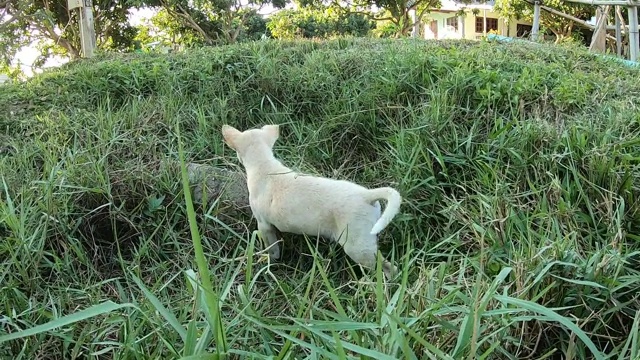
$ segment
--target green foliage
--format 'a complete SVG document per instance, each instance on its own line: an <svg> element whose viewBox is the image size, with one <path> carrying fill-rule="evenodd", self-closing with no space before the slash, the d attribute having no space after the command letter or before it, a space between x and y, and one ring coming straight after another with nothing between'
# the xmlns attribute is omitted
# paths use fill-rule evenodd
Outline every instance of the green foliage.
<svg viewBox="0 0 640 360"><path fill-rule="evenodd" d="M168 33L173 33L179 36L186 34L207 45L231 44L239 41L257 39L266 33L266 22L257 11L266 5L271 5L277 9L285 6L287 1L277 0L252 0L247 3L243 3L238 0L218 0L214 1L204 0L193 1L187 0L133 0L136 6L161 7L168 18L157 21L155 25L160 27L161 31Z"/></svg>
<svg viewBox="0 0 640 360"><path fill-rule="evenodd" d="M556 37L556 42L560 42L573 37L575 27L578 26L575 22L543 10L541 11L540 22L541 28L545 29L553 33ZM524 0L496 0L494 9L506 18L524 19L532 23L533 19L533 5ZM590 5L570 3L560 0L544 0L543 5L573 16L579 19L587 21L595 15L595 6Z"/></svg>
<svg viewBox="0 0 640 360"><path fill-rule="evenodd" d="M107 55L67 65L18 85L0 86L0 208L0 357L105 357L174 359L207 354L240 358L519 359L523 358L634 359L639 355L640 315L639 288L640 192L640 88L638 72L572 47L456 41L341 39L330 41L259 41L174 54ZM224 122L243 128L270 123L281 123L282 135L274 152L285 163L306 172L353 180L367 186L394 185L404 197L401 213L380 236L382 250L403 272L397 284L383 284L381 272L360 272L336 244L284 233L283 259L273 263L264 256L250 213L233 210L215 199L193 207L182 160L235 168L238 159L223 143L219 128Z"/></svg>
<svg viewBox="0 0 640 360"><path fill-rule="evenodd" d="M287 9L279 11L270 17L267 26L273 37L281 39L308 38L326 38L334 36L364 36L368 34L370 30L376 25L365 16L360 14L348 13L341 12L329 7L308 6L297 9Z"/></svg>
<svg viewBox="0 0 640 360"><path fill-rule="evenodd" d="M81 50L77 10L69 11L66 0L44 1L27 1L9 0L0 2L0 65L9 66L15 68L14 57L17 52L24 47L35 44L42 54L35 65L40 65L53 55L62 55L72 58L79 57ZM94 27L97 39L96 43L97 49L124 51L132 49L137 30L127 23L128 12L132 7L131 3L126 1L94 0Z"/></svg>
<svg viewBox="0 0 640 360"><path fill-rule="evenodd" d="M395 37L400 31L399 26L389 21L382 21L378 22L376 28L372 31L372 35L376 37L388 38Z"/></svg>
<svg viewBox="0 0 640 360"><path fill-rule="evenodd" d="M270 31L267 26L268 22L263 16L259 14L254 10L245 10L248 12L246 20L244 23L244 27L239 37L239 41L245 41L258 40L263 38L263 35L270 38Z"/></svg>
<svg viewBox="0 0 640 360"><path fill-rule="evenodd" d="M324 9L329 8L347 15L355 15L359 18L371 20L382 24L377 27L384 27L380 31L376 31L376 35L384 37L398 37L407 36L413 27L414 23L410 15L410 11L413 7L416 11L417 19L422 19L424 15L430 11L441 7L441 0L356 0L347 3L333 0L329 1L319 0L296 0L295 2L299 7L303 8ZM474 0L462 0L461 3L469 3Z"/></svg>
<svg viewBox="0 0 640 360"><path fill-rule="evenodd" d="M197 31L178 20L165 9L160 9L150 20L147 24L140 25L140 31L136 39L140 47L146 47L150 44L159 45L168 48L175 49L179 48L182 49L202 46L207 43L206 38L201 32ZM240 28L235 40L242 41L258 40L264 35L268 36L269 32L266 26L267 22L262 15L258 13L253 9L241 9L237 13ZM212 22L209 30L215 33L223 30L223 25L217 22Z"/></svg>
<svg viewBox="0 0 640 360"><path fill-rule="evenodd" d="M354 9L368 9L363 13L367 13L374 20L393 24L385 26L386 30L395 30L394 37L407 36L411 31L414 25L414 21L410 16L410 8L416 9L416 19L422 19L424 15L430 11L441 7L441 0L358 0L353 3ZM462 0L463 4L472 0ZM345 11L353 10L350 8ZM373 12L371 9L377 9Z"/></svg>
<svg viewBox="0 0 640 360"><path fill-rule="evenodd" d="M167 47L174 47L179 46L183 48L189 48L197 46L201 46L205 43L203 38L199 32L190 27L186 26L168 13L167 9L160 9L150 18L148 23L139 26L140 30L136 39L138 46L143 47L153 43Z"/></svg>

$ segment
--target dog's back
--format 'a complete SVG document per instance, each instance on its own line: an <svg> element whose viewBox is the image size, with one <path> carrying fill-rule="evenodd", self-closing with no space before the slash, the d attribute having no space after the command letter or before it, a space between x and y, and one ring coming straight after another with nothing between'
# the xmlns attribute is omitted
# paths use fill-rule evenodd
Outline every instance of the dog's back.
<svg viewBox="0 0 640 360"><path fill-rule="evenodd" d="M344 220L353 219L361 223L364 219L372 219L371 215L376 210L372 203L368 201L366 195L367 189L357 184L342 180L337 180L292 173L270 175L265 178L264 194L255 194L255 204L269 221L282 231L312 236L317 235L332 237L343 230ZM377 218L372 222L368 220L367 225L373 226Z"/></svg>

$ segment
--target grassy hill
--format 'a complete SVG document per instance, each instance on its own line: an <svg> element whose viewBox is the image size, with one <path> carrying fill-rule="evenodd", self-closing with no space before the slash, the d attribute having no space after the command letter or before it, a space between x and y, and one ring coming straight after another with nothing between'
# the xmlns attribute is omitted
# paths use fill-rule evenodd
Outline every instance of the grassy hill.
<svg viewBox="0 0 640 360"><path fill-rule="evenodd" d="M430 42L403 40L338 40L323 42L261 42L168 55L105 56L68 65L21 84L0 87L0 335L24 336L0 343L0 357L159 359L181 358L200 350L226 352L232 358L324 358L493 359L552 358L595 359L598 353L626 359L637 357L640 325L640 202L640 72L572 48L462 41ZM281 136L274 151L285 164L306 172L353 180L368 186L394 185L404 197L401 213L380 236L382 254L396 263L404 274L396 283L382 284L379 274L359 270L335 243L286 234L282 260L272 263L260 254L251 216L213 201L195 208L196 232L191 231L180 169L180 143L187 161L239 170L235 154L223 144L220 129L225 122L243 129L268 123L281 123ZM199 272L205 259L218 303L195 295L190 276ZM54 326L32 334L19 332L52 321ZM55 319L91 308L65 323Z"/></svg>

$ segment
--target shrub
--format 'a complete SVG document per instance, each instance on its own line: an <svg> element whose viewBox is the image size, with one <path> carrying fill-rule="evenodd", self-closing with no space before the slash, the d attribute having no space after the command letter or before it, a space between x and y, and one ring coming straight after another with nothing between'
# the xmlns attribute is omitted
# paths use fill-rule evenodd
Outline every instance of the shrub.
<svg viewBox="0 0 640 360"><path fill-rule="evenodd" d="M298 9L289 9L280 11L270 17L267 26L274 38L281 39L312 38L327 38L335 36L365 36L375 27L375 23L367 19L366 16L358 14L344 14L329 7L323 8L310 7L309 6Z"/></svg>

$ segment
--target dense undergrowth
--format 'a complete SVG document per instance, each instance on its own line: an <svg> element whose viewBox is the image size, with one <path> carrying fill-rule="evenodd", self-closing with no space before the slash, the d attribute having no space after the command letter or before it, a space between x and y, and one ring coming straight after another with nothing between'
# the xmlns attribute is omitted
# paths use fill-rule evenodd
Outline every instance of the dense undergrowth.
<svg viewBox="0 0 640 360"><path fill-rule="evenodd" d="M0 358L177 358L201 351L226 352L233 358L415 358L490 359L603 359L594 350L618 360L639 357L640 215L638 199L640 170L640 71L602 60L580 50L539 45L455 41L339 40L324 42L261 42L168 55L119 55L78 62L37 77L23 84L0 87L0 337L52 321L57 327L0 343ZM307 172L353 180L368 186L393 185L404 195L402 211L380 237L382 252L404 271L394 284L381 284L380 274L358 270L337 245L286 234L282 261L268 262L252 234L256 223L245 213L222 214L215 202L196 208L197 224L220 308L203 307L188 277L197 272L179 166L177 123L186 160L233 168L238 160L223 144L219 128L224 122L243 129L268 123L282 124L275 154L288 165ZM103 303L82 319L63 324L56 319ZM106 301L133 306L116 307Z"/></svg>

